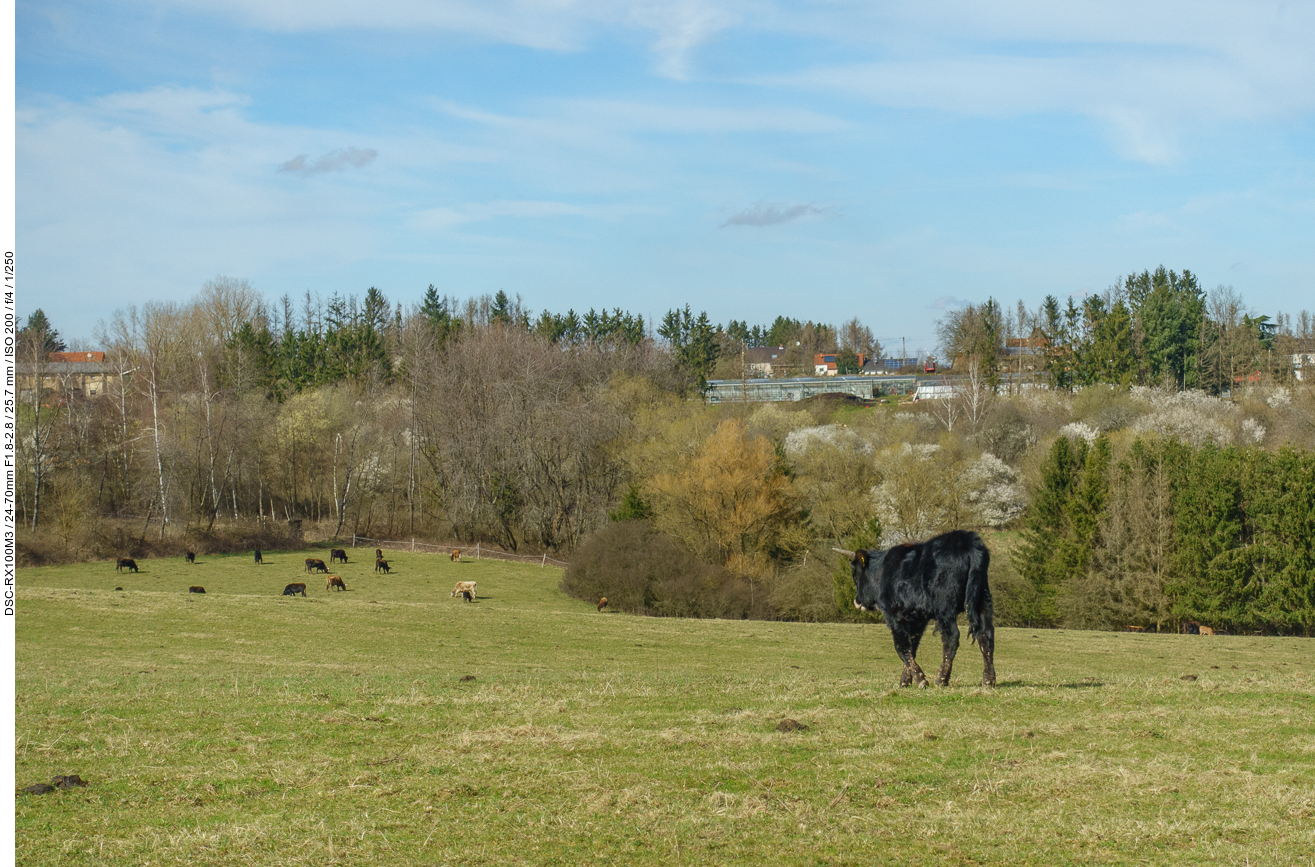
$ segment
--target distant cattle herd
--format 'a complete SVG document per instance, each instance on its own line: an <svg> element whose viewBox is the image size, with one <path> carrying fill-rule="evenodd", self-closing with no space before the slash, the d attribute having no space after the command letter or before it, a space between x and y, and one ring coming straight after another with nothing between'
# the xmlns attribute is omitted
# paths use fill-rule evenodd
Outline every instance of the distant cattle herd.
<svg viewBox="0 0 1315 867"><path fill-rule="evenodd" d="M341 575L329 574L329 567L323 559L308 557L304 559L304 572L325 574L325 591L349 591ZM451 597L459 597L468 603L477 601L476 581L458 582L451 593ZM390 562L385 559L383 549L375 548L375 573L392 574ZM139 566L134 559L126 557L116 559L116 572L140 573ZM307 596L305 582L288 583L282 591L283 596ZM350 563L347 551L339 548L331 548L328 564ZM197 563L197 553L187 548L184 555L185 562L190 566ZM264 565L265 561L261 549L254 549L254 565ZM206 594L205 588L199 585L190 585L187 592L194 594ZM450 558L453 563L460 562L461 549L452 549ZM124 588L116 587L118 591Z"/></svg>

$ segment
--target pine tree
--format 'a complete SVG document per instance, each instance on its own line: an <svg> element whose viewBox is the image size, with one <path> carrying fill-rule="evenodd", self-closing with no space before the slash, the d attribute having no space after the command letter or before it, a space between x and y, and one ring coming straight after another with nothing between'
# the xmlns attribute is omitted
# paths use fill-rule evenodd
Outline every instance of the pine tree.
<svg viewBox="0 0 1315 867"><path fill-rule="evenodd" d="M1035 625L1054 624L1057 614L1055 602L1060 586L1068 575L1066 568L1075 559L1070 550L1072 512L1069 505L1079 482L1088 447L1085 441L1080 439L1075 444L1061 435L1054 442L1042 468L1042 484L1034 497L1024 520L1023 541L1014 554L1015 565L1021 575L1031 586L1035 594L1032 604L1022 613L1029 623Z"/></svg>
<svg viewBox="0 0 1315 867"><path fill-rule="evenodd" d="M695 384L700 393L707 390L707 378L714 368L719 352L715 331L704 311L695 319L690 308L687 304L683 310L669 310L657 332L670 343L675 363Z"/></svg>
<svg viewBox="0 0 1315 867"><path fill-rule="evenodd" d="M421 304L420 312L432 329L437 344L440 349L458 333L461 322L452 312L456 307L456 300L439 296L437 289L430 283Z"/></svg>
<svg viewBox="0 0 1315 867"><path fill-rule="evenodd" d="M42 309L38 308L30 314L25 325L17 334L18 345L31 352L41 353L43 358L51 352L63 352L66 348L66 344L61 340L58 332L48 320Z"/></svg>

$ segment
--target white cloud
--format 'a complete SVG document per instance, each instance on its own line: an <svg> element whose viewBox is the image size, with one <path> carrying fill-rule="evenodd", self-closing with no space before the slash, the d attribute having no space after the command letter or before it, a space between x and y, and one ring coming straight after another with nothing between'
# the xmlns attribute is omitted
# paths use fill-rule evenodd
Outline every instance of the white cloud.
<svg viewBox="0 0 1315 867"><path fill-rule="evenodd" d="M762 227L782 224L805 218L826 214L829 209L813 203L805 203L790 205L759 202L730 216L722 223L722 227L735 226Z"/></svg>
<svg viewBox="0 0 1315 867"><path fill-rule="evenodd" d="M336 30L402 31L427 30L455 32L492 41L549 50L578 50L583 44L586 29L609 4L563 0L519 0L515 2L494 2L451 0L380 0L367 4L349 0L171 0L174 6L223 15L259 29L290 32Z"/></svg>
<svg viewBox="0 0 1315 867"><path fill-rule="evenodd" d="M505 217L534 219L538 218L585 215L589 212L581 207L558 202L544 201L496 201L485 203L477 203L454 207L441 207L426 209L416 214L413 222L418 228L430 230L443 230L467 223L487 221Z"/></svg>
<svg viewBox="0 0 1315 867"><path fill-rule="evenodd" d="M698 0L682 0L682 2L660 2L640 5L632 14L637 23L658 33L652 49L657 56L656 70L662 75L679 80L689 79L692 52L717 34L739 23L740 15L723 4Z"/></svg>
<svg viewBox="0 0 1315 867"><path fill-rule="evenodd" d="M930 309L943 311L948 310L965 308L974 302L948 295L941 295L934 300L929 306Z"/></svg>
<svg viewBox="0 0 1315 867"><path fill-rule="evenodd" d="M853 123L829 114L786 106L743 108L732 105L700 105L614 100L554 100L544 105L545 116L518 116L494 113L437 98L429 101L436 109L452 116L485 125L555 138L579 138L583 134L665 132L697 134L751 132L828 133L853 129Z"/></svg>
<svg viewBox="0 0 1315 867"><path fill-rule="evenodd" d="M360 149L353 147L347 147L323 155L309 162L306 154L301 154L279 166L278 171L306 175L343 171L363 168L377 157L377 152L372 149Z"/></svg>

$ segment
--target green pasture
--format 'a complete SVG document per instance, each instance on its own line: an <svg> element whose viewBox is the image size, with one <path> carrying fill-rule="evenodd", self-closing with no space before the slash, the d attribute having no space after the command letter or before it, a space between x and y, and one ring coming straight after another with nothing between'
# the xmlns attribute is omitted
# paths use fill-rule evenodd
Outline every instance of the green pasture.
<svg viewBox="0 0 1315 867"><path fill-rule="evenodd" d="M452 563L444 556L391 552L392 576L373 574L373 550L357 549L339 573L349 592L330 592L302 567L307 552L269 552L263 567L242 556L140 561L141 574L118 574L110 562L21 570L18 597L16 760L18 787L78 773L89 787L15 797L19 864L250 865L1141 864L1315 865L1315 644L1304 639L1000 630L996 658L999 687L981 688L981 655L965 642L949 689L898 690L899 667L885 626L653 619L603 612L558 592L558 570L490 561ZM474 605L449 596L455 580L479 581ZM929 633L921 651L926 668L936 669L940 640ZM294 580L308 583L307 599L279 595ZM807 728L777 731L784 719Z"/></svg>

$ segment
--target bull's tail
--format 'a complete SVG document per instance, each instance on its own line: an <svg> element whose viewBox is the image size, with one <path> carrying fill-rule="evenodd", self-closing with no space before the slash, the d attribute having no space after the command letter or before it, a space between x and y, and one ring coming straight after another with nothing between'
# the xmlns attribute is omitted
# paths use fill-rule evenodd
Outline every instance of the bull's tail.
<svg viewBox="0 0 1315 867"><path fill-rule="evenodd" d="M994 630L992 598L988 582L988 574L990 554L984 543L974 534L973 543L969 555L969 569L965 589L965 605L971 638L985 647L993 647Z"/></svg>

